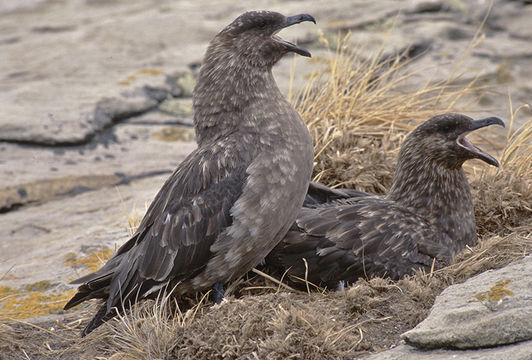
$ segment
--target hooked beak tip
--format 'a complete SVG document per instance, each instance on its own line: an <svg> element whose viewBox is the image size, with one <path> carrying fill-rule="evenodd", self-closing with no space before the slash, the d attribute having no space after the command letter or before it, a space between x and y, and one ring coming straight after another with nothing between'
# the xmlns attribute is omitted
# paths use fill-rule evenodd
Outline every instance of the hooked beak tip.
<svg viewBox="0 0 532 360"><path fill-rule="evenodd" d="M503 127L505 127L504 123L500 118L496 117L489 117L487 118L480 119L476 120L473 120L473 122L471 130L475 130L484 127L492 125L499 125Z"/></svg>
<svg viewBox="0 0 532 360"><path fill-rule="evenodd" d="M282 27L287 27L293 25L303 22L307 21L312 22L316 25L316 21L314 17L308 14L300 14L298 15L290 16L286 18L286 22L284 26Z"/></svg>

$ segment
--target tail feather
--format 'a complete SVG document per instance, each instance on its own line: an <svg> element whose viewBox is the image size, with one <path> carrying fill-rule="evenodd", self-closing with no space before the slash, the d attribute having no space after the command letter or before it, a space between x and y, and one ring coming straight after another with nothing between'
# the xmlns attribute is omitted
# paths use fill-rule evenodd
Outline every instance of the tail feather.
<svg viewBox="0 0 532 360"><path fill-rule="evenodd" d="M81 334L81 337L84 337L107 321L111 319L118 314L116 312L113 308L109 314L107 311L107 307L105 303L98 309L97 312L84 329Z"/></svg>
<svg viewBox="0 0 532 360"><path fill-rule="evenodd" d="M94 277L96 273L92 273L82 278L76 280L76 282L82 279L90 279L78 287L77 293L70 300L64 307L64 310L67 310L87 300L95 298L105 299L109 293L109 289L113 273L109 273L102 276Z"/></svg>
<svg viewBox="0 0 532 360"><path fill-rule="evenodd" d="M101 268L96 271L81 277L70 282L70 284L81 284L94 283L101 279L108 277L113 275L119 265L121 260L123 256L122 255L116 256L115 256L108 260L108 262Z"/></svg>
<svg viewBox="0 0 532 360"><path fill-rule="evenodd" d="M90 299L90 295L92 294L82 290L82 287L80 287L77 292L68 302L64 307L65 308L62 309L67 310L77 305L86 300Z"/></svg>
<svg viewBox="0 0 532 360"><path fill-rule="evenodd" d="M151 295L147 297L155 297L164 286L156 282L151 281L147 281L135 291L131 290L128 294L124 294L124 299L121 294L119 299L109 298L109 287L106 288L105 296L92 296L95 297L99 297L103 299L107 299L107 301L103 303L94 316L83 331L81 335L83 337L107 321L119 314L123 314L131 308L132 304L136 303L139 299L146 298L146 292ZM87 299L80 296L78 303ZM70 301L73 302L76 296Z"/></svg>
<svg viewBox="0 0 532 360"><path fill-rule="evenodd" d="M64 310L67 310L87 300L95 298L105 299L109 291L110 278L109 278L106 285L102 284L103 285L97 288L94 288L88 284L81 285L78 289L78 291L69 301L64 307Z"/></svg>
<svg viewBox="0 0 532 360"><path fill-rule="evenodd" d="M320 183L314 182L310 182L304 202L304 207L315 207L324 204L332 202L338 200L347 199L355 197L367 196L371 194L355 190L349 189L331 188Z"/></svg>
<svg viewBox="0 0 532 360"><path fill-rule="evenodd" d="M109 293L110 284L117 267L119 264L122 256L115 256L108 261L103 267L98 270L70 282L70 284L81 284L78 289L78 291L70 301L65 305L64 309L66 310L86 300L94 298L100 298L105 299Z"/></svg>
<svg viewBox="0 0 532 360"><path fill-rule="evenodd" d="M101 325L106 321L117 315L117 311L114 307L121 299L113 297L109 299L111 283L124 257L135 244L140 233L137 233L120 248L117 252L103 267L96 271L74 280L69 284L79 284L78 291L63 308L67 310L87 300L95 298L101 299L105 301L83 331L81 335L83 337Z"/></svg>

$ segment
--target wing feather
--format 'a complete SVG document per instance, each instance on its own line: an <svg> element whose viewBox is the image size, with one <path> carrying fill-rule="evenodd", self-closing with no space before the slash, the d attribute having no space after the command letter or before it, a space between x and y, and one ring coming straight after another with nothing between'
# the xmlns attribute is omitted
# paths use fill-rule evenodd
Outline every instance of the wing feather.
<svg viewBox="0 0 532 360"><path fill-rule="evenodd" d="M194 275L206 265L211 255L210 248L218 235L233 222L230 212L231 206L240 195L245 179L245 169L240 168L232 172L215 184L211 185L199 194L180 198L174 198L153 222L151 229L141 241L142 246L138 246L129 251L128 256L139 260L132 262L123 262L118 269L118 273L138 273L138 278L134 276L123 276L111 284L110 296L108 301L116 302L119 291L118 285L127 292L137 283L152 279L156 283L164 283L170 280L175 281L182 281ZM168 216L170 221L164 221Z"/></svg>
<svg viewBox="0 0 532 360"><path fill-rule="evenodd" d="M290 273L300 277L304 274L305 268L301 259L305 256L309 269L309 280L315 283L321 283L334 288L339 280L354 282L360 276L389 276L396 279L412 272L418 268L429 270L434 258L438 260L436 265L443 266L451 261L452 242L450 238L418 215L393 202L377 196L360 196L354 198L342 199L301 209L295 224L285 238L274 250L268 259L276 266L281 266L285 269L291 268Z"/></svg>
<svg viewBox="0 0 532 360"><path fill-rule="evenodd" d="M196 274L206 265L211 255L210 247L220 233L232 224L231 207L240 196L247 177L246 170L250 163L252 154L245 153L243 158L237 158L243 154L237 147L242 145L235 141L231 143L216 144L196 150L187 157L165 183L153 201L136 232L101 269L75 281L82 284L74 298L67 304L67 308L90 298L97 297L107 299L106 308L108 313L122 301L134 300L148 294L172 280L177 282L187 279ZM238 166L228 167L228 164L238 164Z"/></svg>

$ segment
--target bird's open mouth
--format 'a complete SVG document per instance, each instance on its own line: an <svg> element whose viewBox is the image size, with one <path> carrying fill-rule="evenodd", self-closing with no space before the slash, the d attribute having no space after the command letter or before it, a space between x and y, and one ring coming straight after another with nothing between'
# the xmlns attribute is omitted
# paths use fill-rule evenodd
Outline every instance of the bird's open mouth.
<svg viewBox="0 0 532 360"><path fill-rule="evenodd" d="M311 57L311 53L307 50L283 39L276 35L272 35L272 39L279 43L280 43L285 46L288 50L296 53L303 56L307 57Z"/></svg>
<svg viewBox="0 0 532 360"><path fill-rule="evenodd" d="M483 151L479 148L472 144L465 136L470 132L468 132L459 136L456 142L459 146L463 148L469 152L475 155L475 157L480 159L491 165L498 167L499 165L498 161L490 155Z"/></svg>
<svg viewBox="0 0 532 360"><path fill-rule="evenodd" d="M305 14L301 14L299 15L291 16L286 18L286 23L280 28L272 35L272 39L277 42L283 45L290 51L297 53L302 56L311 57L311 55L309 51L305 49L283 39L276 35L282 29L302 22L309 21L316 23L315 19L311 15Z"/></svg>
<svg viewBox="0 0 532 360"><path fill-rule="evenodd" d="M499 167L498 161L490 155L471 143L466 137L470 132L480 128L496 124L500 125L504 127L504 123L501 119L494 117L490 117L484 119L474 120L470 129L459 136L456 141L457 145L461 147L471 153L477 158L484 161L489 164L494 166Z"/></svg>

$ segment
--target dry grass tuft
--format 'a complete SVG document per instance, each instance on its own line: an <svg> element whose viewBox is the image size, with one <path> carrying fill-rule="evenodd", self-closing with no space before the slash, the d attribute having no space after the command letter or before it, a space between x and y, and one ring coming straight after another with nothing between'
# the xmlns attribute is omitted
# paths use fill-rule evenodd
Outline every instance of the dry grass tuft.
<svg viewBox="0 0 532 360"><path fill-rule="evenodd" d="M39 317L37 322L34 317L31 322L18 320L8 323L0 324L0 359L18 360L37 359L52 359L63 360L78 359L82 360L97 359L105 359L104 355L109 357L114 351L108 331L96 331L94 335L83 339L79 337L84 322L89 319L90 313L86 309L80 312L65 314L60 321L56 315Z"/></svg>
<svg viewBox="0 0 532 360"><path fill-rule="evenodd" d="M285 359L289 358L320 359L338 359L369 351L380 351L396 343L399 339L399 334L413 327L427 315L436 295L448 284L435 277L429 280L424 274L414 279L404 279L397 283L384 279L360 280L345 292L308 293L264 290L238 298L230 297L220 305L213 306L202 304L201 311L192 310L196 316L185 322L180 314L173 318L168 316L168 310L161 310L164 302L158 304L148 303L137 305L131 313L113 324L114 333L118 336L120 351L135 359L217 359L228 358L251 359ZM261 279L255 277L255 282L262 283Z"/></svg>
<svg viewBox="0 0 532 360"><path fill-rule="evenodd" d="M114 341L127 354L129 359L171 359L174 349L178 344L183 336L184 329L193 321L198 311L203 310L206 294L191 308L184 313L180 312L180 306L168 292L160 293L158 299L141 302L132 307L128 315L117 315L117 321L111 322L111 330L115 334Z"/></svg>
<svg viewBox="0 0 532 360"><path fill-rule="evenodd" d="M476 246L470 249L466 249L459 254L455 259L453 265L442 271L452 278L454 282L463 282L471 277L487 270L500 268L514 261L524 257L532 253L532 232L528 231L526 232L516 232L506 236L490 236L480 240Z"/></svg>
<svg viewBox="0 0 532 360"><path fill-rule="evenodd" d="M305 295L307 294L282 293L246 296L240 299L232 299L217 306L209 308L203 316L186 328L179 347L175 348L175 358L190 359L210 359L233 358L256 359L283 359L294 357L309 359L331 359L340 358L351 352L360 336L354 335L350 326L338 316L334 318L325 313L316 312L316 306L327 306L338 315L341 311L339 304L329 303L327 298L320 294Z"/></svg>
<svg viewBox="0 0 532 360"><path fill-rule="evenodd" d="M521 109L531 107L527 105L524 105L511 112L510 124L507 137L507 142L501 157L501 163L504 168L512 172L515 177L521 177L529 186L532 181L530 176L532 172L532 117L515 131L514 131L513 127L516 115Z"/></svg>
<svg viewBox="0 0 532 360"><path fill-rule="evenodd" d="M308 125L314 140L316 157L313 179L332 186L352 187L358 190L382 193L390 186L392 178L392 168L399 146L405 134L418 124L436 114L456 110L457 104L477 97L482 87L476 85L475 80L467 84L453 85L461 77L457 70L446 81L428 82L420 88L412 90L411 79L422 70L415 71L405 67L416 59L406 57L406 52L393 57L383 57L384 43L374 58L364 59L357 57L358 49L350 49L348 45L349 33L342 40L339 36L335 51L331 50L327 40L322 35L321 40L329 52L329 59L323 61L326 65L325 69L312 75L307 84L295 98L295 105ZM479 38L475 38L456 65L457 69Z"/></svg>
<svg viewBox="0 0 532 360"><path fill-rule="evenodd" d="M492 235L504 236L516 232L532 232L532 223L530 220L532 217L532 172L529 171L527 177L518 177L510 170L504 169L499 171L493 170L486 171L476 178L471 180L472 193L475 206L475 214L478 232L481 238Z"/></svg>
<svg viewBox="0 0 532 360"><path fill-rule="evenodd" d="M532 117L516 130L512 129L514 122L515 114L519 109L511 114L510 124L506 140L501 157L501 169L495 169L491 168L472 179L471 185L475 203L475 212L478 231L481 238L493 234L503 236L510 234L531 235L532 229Z"/></svg>

